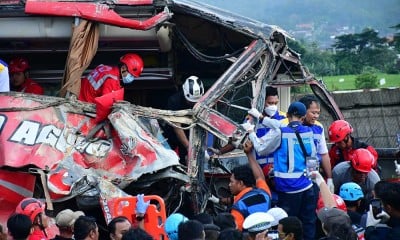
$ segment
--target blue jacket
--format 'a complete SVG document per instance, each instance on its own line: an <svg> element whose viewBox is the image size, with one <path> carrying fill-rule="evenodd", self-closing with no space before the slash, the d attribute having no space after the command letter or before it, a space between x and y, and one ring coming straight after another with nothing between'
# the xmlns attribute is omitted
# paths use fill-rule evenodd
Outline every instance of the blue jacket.
<svg viewBox="0 0 400 240"><path fill-rule="evenodd" d="M267 164L272 164L274 160L273 155L273 153L270 154L266 156L260 156L256 151L256 159L259 164L260 164L261 168L265 166ZM257 125L256 134L258 138L259 138L267 134L270 130L270 128L266 127L260 123L258 124ZM280 120L280 121L286 118L286 117L283 112L278 111L270 118L273 119Z"/></svg>
<svg viewBox="0 0 400 240"><path fill-rule="evenodd" d="M234 209L240 212L243 216L245 218L249 215L256 212L266 212L270 207L271 202L270 197L264 190L256 188L254 188L251 190L242 196L243 197L235 203L232 207Z"/></svg>
<svg viewBox="0 0 400 240"><path fill-rule="evenodd" d="M302 149L296 135L296 130L299 134L304 144L308 156L316 157L316 147L313 136L313 132L311 128L303 125L299 122L290 122L287 127L281 127L281 145L274 153L274 171L276 190L280 192L291 193L301 192L311 187L312 183L310 179L306 176L305 177L306 162Z"/></svg>

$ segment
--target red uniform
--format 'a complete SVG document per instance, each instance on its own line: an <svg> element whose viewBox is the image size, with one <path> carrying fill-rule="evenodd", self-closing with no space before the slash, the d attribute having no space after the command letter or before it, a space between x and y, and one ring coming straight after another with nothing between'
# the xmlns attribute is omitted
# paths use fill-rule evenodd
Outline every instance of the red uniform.
<svg viewBox="0 0 400 240"><path fill-rule="evenodd" d="M44 90L43 89L40 85L31 79L29 78L27 78L23 84L17 89L16 90L16 91L24 93L29 93L42 95L44 94Z"/></svg>
<svg viewBox="0 0 400 240"><path fill-rule="evenodd" d="M121 88L120 81L120 72L118 66L109 66L100 64L102 65L97 66L94 70L90 72L88 76L81 81L81 88L79 96L79 100L87 102L94 103L95 98L103 95L120 89Z"/></svg>
<svg viewBox="0 0 400 240"><path fill-rule="evenodd" d="M352 136L353 144L353 145L351 149L347 149L343 150L339 149L336 145L333 145L329 151L329 155L331 160L331 168L333 169L334 166L341 162L346 161L350 161L350 160L356 149L363 148L367 149L374 157L374 162L372 167L376 170L377 164L378 154L375 149L371 146L365 143L360 141Z"/></svg>
<svg viewBox="0 0 400 240"><path fill-rule="evenodd" d="M43 231L39 229L35 229L28 237L28 240L47 240L50 238L47 238L47 237Z"/></svg>

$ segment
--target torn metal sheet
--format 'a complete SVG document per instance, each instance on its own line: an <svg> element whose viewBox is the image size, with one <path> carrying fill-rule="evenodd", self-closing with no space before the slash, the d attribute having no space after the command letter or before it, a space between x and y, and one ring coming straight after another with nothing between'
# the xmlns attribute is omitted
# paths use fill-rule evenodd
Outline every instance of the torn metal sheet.
<svg viewBox="0 0 400 240"><path fill-rule="evenodd" d="M57 198L69 195L75 183L79 181L82 177L88 175L106 179L112 182L118 182L117 186L122 188L146 174L153 173L171 166L179 165L179 159L175 152L163 145L162 135L154 135L143 127L152 123L148 119L135 117L121 109L115 111L109 116L110 122L103 126L111 128L111 136L107 136L105 128L96 129L96 124L93 118L87 120L87 116L70 112L68 110L79 108L80 103L62 101L57 105L59 98L54 98L53 105L41 100L40 96L3 93L0 97L0 125L1 133L0 138L1 146L0 165L9 167L18 168L29 166L33 166L49 171L48 178L49 189ZM13 149L12 155L5 149ZM59 111L67 111L62 114L55 114ZM64 115L63 119L58 117Z"/></svg>

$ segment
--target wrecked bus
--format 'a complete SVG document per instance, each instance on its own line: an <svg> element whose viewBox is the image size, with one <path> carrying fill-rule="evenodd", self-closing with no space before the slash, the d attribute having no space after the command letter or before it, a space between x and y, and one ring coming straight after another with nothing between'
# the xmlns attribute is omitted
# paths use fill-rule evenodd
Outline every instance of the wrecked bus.
<svg viewBox="0 0 400 240"><path fill-rule="evenodd" d="M0 93L0 178L5 184L0 186L7 195L0 205L2 221L22 198L32 196L45 199L49 210L55 213L66 205L89 211L100 208L106 223L119 212L115 199L140 193L160 196L165 206L164 213L168 215L183 207L183 200L187 195L194 204L190 206L194 212L201 212L206 207L209 194L224 195L229 177L229 169L246 161L240 147L246 138L246 131L239 125L250 107L263 107L266 86L274 86L283 89L281 99L285 104L284 95L291 86L309 85L332 120L344 118L325 86L313 76L301 62L298 54L288 47L288 34L277 26L269 25L198 2L181 0L54 1L41 0L10 0L0 2L1 33L0 38L0 56L5 62L16 56L24 56L31 61L31 76L46 89L43 96L14 92ZM78 95L82 76L99 64L115 64L120 56L128 52L135 52L143 57L145 66L142 75L125 88L125 100L114 104L106 122L97 123L95 105L81 102L70 96ZM198 75L206 85L206 92L192 109L177 111L164 110L164 105L169 95L175 92L188 75ZM181 123L190 127L190 143L187 166L180 165L178 155L167 146L160 127L161 122L168 124ZM234 139L239 149L211 161L204 159L208 132L214 136L214 145L222 145Z"/></svg>

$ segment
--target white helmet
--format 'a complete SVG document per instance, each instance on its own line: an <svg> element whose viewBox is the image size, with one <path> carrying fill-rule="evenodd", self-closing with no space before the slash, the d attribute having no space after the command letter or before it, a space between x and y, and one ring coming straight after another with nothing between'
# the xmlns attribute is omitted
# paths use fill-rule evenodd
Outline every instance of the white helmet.
<svg viewBox="0 0 400 240"><path fill-rule="evenodd" d="M277 226L280 220L286 217L288 217L288 215L284 209L277 207L272 207L274 208L270 208L267 212L268 213L274 217L274 221L270 224L273 226Z"/></svg>
<svg viewBox="0 0 400 240"><path fill-rule="evenodd" d="M184 95L186 99L187 100L191 102L196 102L203 96L204 92L204 87L202 81L196 76L189 76L185 81L182 87L183 89Z"/></svg>

